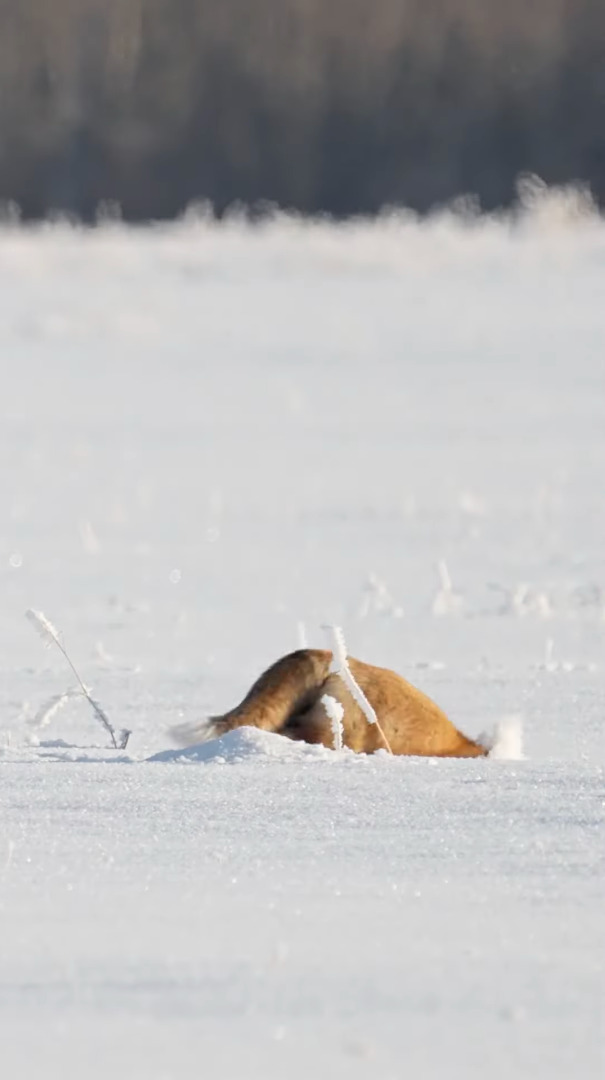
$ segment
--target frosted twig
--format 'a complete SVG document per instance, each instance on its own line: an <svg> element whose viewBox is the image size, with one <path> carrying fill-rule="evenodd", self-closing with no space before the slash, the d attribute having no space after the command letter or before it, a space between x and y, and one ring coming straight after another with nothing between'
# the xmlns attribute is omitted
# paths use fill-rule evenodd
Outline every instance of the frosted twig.
<svg viewBox="0 0 605 1080"><path fill-rule="evenodd" d="M41 612L27 609L26 616L43 640L47 647L54 644L58 647L74 674L83 695L89 702L98 720L108 733L112 741L114 748L119 749L125 749L131 732L125 729L121 732L119 742L115 731L106 714L99 704L92 697L90 691L85 685L60 639L59 632L45 615Z"/></svg>
<svg viewBox="0 0 605 1080"><path fill-rule="evenodd" d="M327 715L330 721L333 738L333 746L334 750L339 751L343 749L343 724L344 708L342 704L330 695L324 694L321 699Z"/></svg>
<svg viewBox="0 0 605 1080"><path fill-rule="evenodd" d="M41 705L33 717L28 721L28 725L34 729L39 730L49 725L53 717L63 706L66 702L75 696L80 694L79 688L72 688L55 695L54 695Z"/></svg>
<svg viewBox="0 0 605 1080"><path fill-rule="evenodd" d="M434 615L439 616L454 612L460 608L462 603L462 597L458 594L454 592L451 579L447 565L443 558L438 563L437 568L441 586L434 599L432 609Z"/></svg>
<svg viewBox="0 0 605 1080"><path fill-rule="evenodd" d="M549 618L552 614L552 608L547 594L538 592L530 588L529 584L521 583L516 588L513 594L511 603L513 611L518 615L522 617L528 614L536 614L544 618Z"/></svg>
<svg viewBox="0 0 605 1080"><path fill-rule="evenodd" d="M557 670L558 665L554 659L554 639L550 637L546 640L545 649L544 667L546 671L552 672Z"/></svg>
<svg viewBox="0 0 605 1080"><path fill-rule="evenodd" d="M388 615L394 618L403 618L403 608L397 604L389 592L386 585L374 572L370 572L363 590L364 594L356 616L360 620L364 619L372 612Z"/></svg>
<svg viewBox="0 0 605 1080"><path fill-rule="evenodd" d="M302 619L297 622L298 648L301 649L308 649L308 642L305 623Z"/></svg>
<svg viewBox="0 0 605 1080"><path fill-rule="evenodd" d="M375 724L388 752L392 754L392 750L385 734L379 722L375 711L356 681L350 669L347 658L347 650L343 632L340 627L332 626L327 626L324 628L330 632L333 643L333 657L335 669L345 684L351 695L365 716L369 724Z"/></svg>
<svg viewBox="0 0 605 1080"><path fill-rule="evenodd" d="M5 861L3 868L3 872L6 873L10 867L15 849L16 845L14 840L9 839L7 845L7 849Z"/></svg>

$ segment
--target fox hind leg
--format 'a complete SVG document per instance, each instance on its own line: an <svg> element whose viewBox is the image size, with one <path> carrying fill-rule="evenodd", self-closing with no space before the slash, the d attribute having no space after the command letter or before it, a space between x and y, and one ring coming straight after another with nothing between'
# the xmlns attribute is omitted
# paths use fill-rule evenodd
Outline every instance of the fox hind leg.
<svg viewBox="0 0 605 1080"><path fill-rule="evenodd" d="M331 652L324 650L302 649L281 658L264 672L237 706L221 716L210 717L203 721L180 725L172 729L172 737L182 746L214 738L240 726L253 726L263 730L285 734L292 738L306 739L304 715L314 708L318 694L327 676L332 658Z"/></svg>

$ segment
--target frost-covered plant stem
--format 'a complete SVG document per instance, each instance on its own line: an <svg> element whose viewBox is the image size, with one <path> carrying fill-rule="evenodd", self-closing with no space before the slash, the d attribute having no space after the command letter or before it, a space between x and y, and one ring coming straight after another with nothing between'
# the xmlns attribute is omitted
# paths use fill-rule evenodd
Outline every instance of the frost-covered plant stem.
<svg viewBox="0 0 605 1080"><path fill-rule="evenodd" d="M101 706L93 699L89 690L84 683L67 652L61 640L57 630L47 617L43 613L28 609L26 616L47 645L54 644L58 647L72 671L84 696L89 702L97 718L109 735L115 749L125 749L130 733L124 729L119 742L115 730Z"/></svg>
<svg viewBox="0 0 605 1080"><path fill-rule="evenodd" d="M31 720L29 720L29 726L35 730L39 730L49 725L52 719L68 700L81 693L79 688L70 688L56 695L54 695L41 705Z"/></svg>
<svg viewBox="0 0 605 1080"><path fill-rule="evenodd" d="M333 738L333 746L334 750L339 751L343 749L343 723L344 709L343 705L330 695L324 694L321 699L327 715L330 721Z"/></svg>
<svg viewBox="0 0 605 1080"><path fill-rule="evenodd" d="M343 632L340 627L332 626L326 627L332 637L333 647L333 658L335 671L339 674L353 698L365 716L369 724L375 724L388 752L392 754L392 750L385 734L380 724L375 711L356 681L350 669L347 658L347 650Z"/></svg>

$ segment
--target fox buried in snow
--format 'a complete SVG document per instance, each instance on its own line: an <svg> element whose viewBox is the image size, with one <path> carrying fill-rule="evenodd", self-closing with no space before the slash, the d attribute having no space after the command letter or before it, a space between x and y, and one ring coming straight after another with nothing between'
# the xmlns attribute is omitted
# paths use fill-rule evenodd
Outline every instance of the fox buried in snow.
<svg viewBox="0 0 605 1080"><path fill-rule="evenodd" d="M379 725L370 724L338 673L331 671L333 655L329 650L301 649L278 660L259 677L240 704L222 716L210 717L202 723L184 724L172 729L173 738L181 745L190 745L220 736L238 727L251 726L297 740L333 747L334 735L322 697L327 694L342 705L343 745L356 752L369 753L388 747L394 754L448 757L486 757L491 747L464 736L430 698L393 671L373 666L349 657L348 662L351 673L379 718Z"/></svg>

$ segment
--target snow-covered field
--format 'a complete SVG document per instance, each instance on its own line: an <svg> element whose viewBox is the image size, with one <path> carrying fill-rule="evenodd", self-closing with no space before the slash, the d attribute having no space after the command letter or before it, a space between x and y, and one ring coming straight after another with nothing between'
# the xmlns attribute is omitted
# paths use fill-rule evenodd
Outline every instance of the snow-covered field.
<svg viewBox="0 0 605 1080"><path fill-rule="evenodd" d="M0 228L0 1031L3 1077L130 1080L368 1078L592 1079L603 1067L603 788L605 693L605 222L552 195L518 222L394 219L340 227L282 219L255 231L236 221L217 227L201 220L136 230L110 223L92 234L63 225ZM168 726L230 707L265 665L306 638L323 647L325 622L342 623L353 655L396 668L436 698L463 730L474 736L508 713L524 714L526 761L362 758L243 730L184 758L169 751ZM28 606L41 609L57 623L75 663L116 726L133 729L126 751L111 751L84 700L72 699L42 727L39 710L74 682L58 650L46 650L23 617Z"/></svg>

